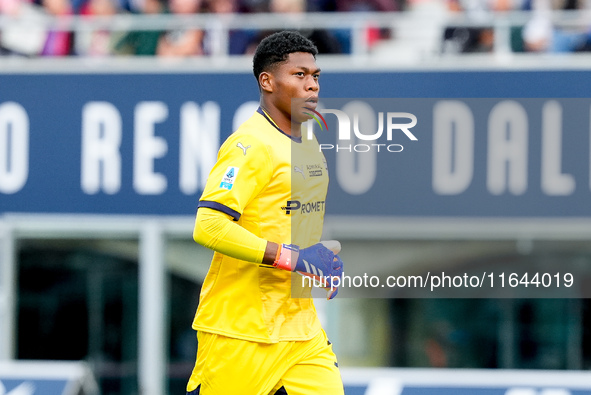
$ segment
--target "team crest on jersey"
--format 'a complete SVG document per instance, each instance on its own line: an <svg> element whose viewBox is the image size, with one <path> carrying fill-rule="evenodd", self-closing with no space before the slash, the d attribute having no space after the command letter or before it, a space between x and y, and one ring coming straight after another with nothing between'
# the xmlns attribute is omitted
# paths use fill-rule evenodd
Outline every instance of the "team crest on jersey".
<svg viewBox="0 0 591 395"><path fill-rule="evenodd" d="M236 179L239 168L237 167L229 166L226 171L222 179L220 186L220 188L231 190L233 186Z"/></svg>

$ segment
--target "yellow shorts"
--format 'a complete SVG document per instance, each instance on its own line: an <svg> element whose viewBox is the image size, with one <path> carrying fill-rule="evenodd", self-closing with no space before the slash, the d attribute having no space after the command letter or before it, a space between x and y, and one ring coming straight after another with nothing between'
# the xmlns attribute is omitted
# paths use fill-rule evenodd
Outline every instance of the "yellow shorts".
<svg viewBox="0 0 591 395"><path fill-rule="evenodd" d="M187 392L191 395L271 395L275 394L302 395L344 395L343 386L335 355L324 331L308 341L294 341L269 344L246 341L204 332L198 332L198 348L196 364L187 386Z"/></svg>

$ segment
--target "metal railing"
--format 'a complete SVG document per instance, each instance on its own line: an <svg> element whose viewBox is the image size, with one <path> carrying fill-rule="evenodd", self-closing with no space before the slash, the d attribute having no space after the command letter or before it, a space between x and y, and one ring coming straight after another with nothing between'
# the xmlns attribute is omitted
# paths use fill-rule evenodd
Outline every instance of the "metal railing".
<svg viewBox="0 0 591 395"><path fill-rule="evenodd" d="M348 30L350 38L350 53L344 55L356 61L371 59L372 53L366 37L368 28L391 29L394 43L403 30L407 37L420 36L422 30L428 27L439 31L439 42L443 40L443 30L447 27L493 28L494 35L493 55L511 56L510 38L512 27L523 26L536 15L534 11L484 12L478 14L442 12L435 10L419 10L421 11L349 13L255 14L208 14L182 15L160 14L156 15L120 14L108 17L98 16L46 16L35 20L35 24L49 30L80 32L88 32L100 30L117 31L162 31L193 28L207 30L210 50L207 56L227 64L232 57L229 54L229 39L231 30L249 30L253 31L291 29L311 29ZM552 25L582 32L591 26L591 10L577 10L575 11L552 11L547 14ZM23 18L17 18L6 15L0 15L0 30L21 23L34 23ZM436 60L442 56L442 51L432 50L428 57Z"/></svg>

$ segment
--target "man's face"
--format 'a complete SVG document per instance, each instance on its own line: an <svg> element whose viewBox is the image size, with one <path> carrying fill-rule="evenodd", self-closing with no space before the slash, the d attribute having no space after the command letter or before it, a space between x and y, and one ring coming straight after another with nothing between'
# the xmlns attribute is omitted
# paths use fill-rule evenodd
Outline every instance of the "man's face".
<svg viewBox="0 0 591 395"><path fill-rule="evenodd" d="M318 101L320 71L312 54L303 52L296 52L289 54L285 62L278 64L272 73L274 78L274 86L273 93L275 106L287 115L292 117L292 122L301 123L312 117L304 113L312 113L307 109L315 109Z"/></svg>

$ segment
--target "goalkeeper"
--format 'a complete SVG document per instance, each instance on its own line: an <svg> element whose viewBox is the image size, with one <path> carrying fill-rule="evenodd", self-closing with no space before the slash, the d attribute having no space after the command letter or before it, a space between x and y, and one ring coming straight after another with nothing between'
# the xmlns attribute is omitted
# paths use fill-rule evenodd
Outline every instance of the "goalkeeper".
<svg viewBox="0 0 591 395"><path fill-rule="evenodd" d="M303 284L300 274L313 277L327 288L329 300L339 291L331 285L331 279L342 275L342 260L336 255L340 249L338 242L321 242L328 177L326 162L315 139L302 138L302 125L318 102L320 70L315 61L317 50L313 43L297 32L280 32L267 37L257 47L253 61L253 70L260 91L260 108L223 143L199 203L193 237L195 241L215 251L209 271L204 281L193 326L197 330L198 344L196 363L187 386L188 395L215 395L344 395L343 386L335 355L318 319L311 295L311 287ZM292 102L298 104L293 111Z"/></svg>

